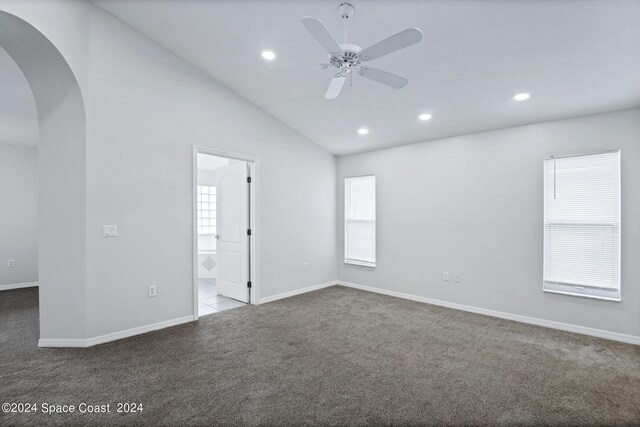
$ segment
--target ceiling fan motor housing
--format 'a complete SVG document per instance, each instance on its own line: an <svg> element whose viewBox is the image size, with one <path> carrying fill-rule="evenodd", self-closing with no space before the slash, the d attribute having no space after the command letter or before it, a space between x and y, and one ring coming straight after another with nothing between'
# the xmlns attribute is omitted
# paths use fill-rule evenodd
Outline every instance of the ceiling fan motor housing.
<svg viewBox="0 0 640 427"><path fill-rule="evenodd" d="M358 46L353 44L341 44L340 47L342 50L342 52L336 54L330 55L330 64L337 68L356 68L361 65L362 59L361 53L362 49Z"/></svg>

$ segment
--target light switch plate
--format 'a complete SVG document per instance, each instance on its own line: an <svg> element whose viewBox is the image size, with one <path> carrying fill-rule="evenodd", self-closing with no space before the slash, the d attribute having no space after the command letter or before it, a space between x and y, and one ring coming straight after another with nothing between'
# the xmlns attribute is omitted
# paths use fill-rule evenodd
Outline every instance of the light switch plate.
<svg viewBox="0 0 640 427"><path fill-rule="evenodd" d="M118 232L117 225L103 225L103 237L116 237L118 236Z"/></svg>
<svg viewBox="0 0 640 427"><path fill-rule="evenodd" d="M453 273L453 281L457 283L461 282L460 281L460 273Z"/></svg>

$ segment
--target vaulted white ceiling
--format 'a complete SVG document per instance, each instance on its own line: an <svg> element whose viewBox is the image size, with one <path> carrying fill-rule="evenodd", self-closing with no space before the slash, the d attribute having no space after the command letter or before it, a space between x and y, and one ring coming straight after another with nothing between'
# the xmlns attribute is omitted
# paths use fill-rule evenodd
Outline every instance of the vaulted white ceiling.
<svg viewBox="0 0 640 427"><path fill-rule="evenodd" d="M16 145L36 146L38 141L38 122L35 101L29 85L25 77L17 65L4 49L0 48L0 143Z"/></svg>
<svg viewBox="0 0 640 427"><path fill-rule="evenodd" d="M351 1L357 10L348 27L348 40L363 48L409 27L419 27L424 33L423 42L371 62L373 66L407 77L410 83L403 89L395 90L356 76L351 87L346 86L338 99L326 100L323 96L332 75L332 70L275 72L269 66L327 62L327 55L300 23L301 18L308 15L318 17L341 43L343 36L343 23L337 14L338 1L300 1L94 0L97 4L201 69L320 145L339 155L487 130L640 106L640 1L546 1L532 0L406 1ZM259 56L264 49L273 50L278 57L269 64ZM511 97L522 90L532 94L528 101L516 102ZM433 115L432 121L420 122L416 116L424 111ZM371 130L367 136L359 136L355 131L363 125Z"/></svg>

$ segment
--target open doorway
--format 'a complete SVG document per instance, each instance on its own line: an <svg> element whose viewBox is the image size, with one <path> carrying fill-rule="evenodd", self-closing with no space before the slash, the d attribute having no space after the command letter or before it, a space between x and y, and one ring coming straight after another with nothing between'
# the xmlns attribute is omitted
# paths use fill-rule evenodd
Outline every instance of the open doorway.
<svg viewBox="0 0 640 427"><path fill-rule="evenodd" d="M194 284L195 306L198 317L240 307L251 301L252 273L251 267L252 249L252 178L253 162L242 158L225 156L202 148L195 151L194 214Z"/></svg>
<svg viewBox="0 0 640 427"><path fill-rule="evenodd" d="M38 121L36 106L32 91L26 78L17 64L0 45L0 231L0 291L38 286L38 167L37 163ZM37 289L34 294L37 299Z"/></svg>

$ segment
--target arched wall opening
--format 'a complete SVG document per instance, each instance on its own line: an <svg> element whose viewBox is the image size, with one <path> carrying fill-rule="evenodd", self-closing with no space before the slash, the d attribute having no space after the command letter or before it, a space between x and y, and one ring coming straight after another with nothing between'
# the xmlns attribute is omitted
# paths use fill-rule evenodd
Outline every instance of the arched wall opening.
<svg viewBox="0 0 640 427"><path fill-rule="evenodd" d="M24 74L34 95L38 117L39 130L38 153L38 187L39 265L40 345L64 345L64 340L83 339L87 334L86 291L86 119L82 94L74 73L58 49L41 33L27 22L12 14L0 10L0 45L12 58Z"/></svg>

